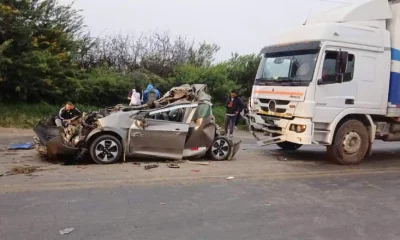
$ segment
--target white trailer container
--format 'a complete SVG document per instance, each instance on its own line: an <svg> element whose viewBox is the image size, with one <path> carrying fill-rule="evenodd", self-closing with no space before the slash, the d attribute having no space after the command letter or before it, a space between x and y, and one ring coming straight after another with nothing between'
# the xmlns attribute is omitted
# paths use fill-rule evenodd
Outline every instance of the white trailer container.
<svg viewBox="0 0 400 240"><path fill-rule="evenodd" d="M331 10L311 17L305 25L290 30L278 37L275 43L262 49L261 54L263 55L253 88L250 104L250 129L260 145L276 144L284 149L295 150L305 144L314 144L326 146L331 160L341 164L359 164L371 150L371 145L375 140L392 141L400 141L400 1L370 0L365 2Z"/></svg>

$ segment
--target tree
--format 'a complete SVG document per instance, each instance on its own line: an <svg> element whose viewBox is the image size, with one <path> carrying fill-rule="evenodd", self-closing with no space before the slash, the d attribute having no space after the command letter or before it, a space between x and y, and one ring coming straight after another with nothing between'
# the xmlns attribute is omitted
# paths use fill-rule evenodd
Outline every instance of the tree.
<svg viewBox="0 0 400 240"><path fill-rule="evenodd" d="M259 64L261 58L257 55L253 54L240 56L238 53L233 53L231 58L226 63L229 79L233 80L239 87L239 94L243 96L249 97L251 94L252 88L257 71Z"/></svg>
<svg viewBox="0 0 400 240"><path fill-rule="evenodd" d="M75 85L79 84L76 79L79 73L76 62L81 44L77 37L84 32L83 20L78 11L73 9L70 5L66 6L59 5L56 0L3 0L0 4L0 30L1 60L0 74L1 78L0 87L0 100L26 101L30 102L43 100L56 102L69 97L73 90Z"/></svg>

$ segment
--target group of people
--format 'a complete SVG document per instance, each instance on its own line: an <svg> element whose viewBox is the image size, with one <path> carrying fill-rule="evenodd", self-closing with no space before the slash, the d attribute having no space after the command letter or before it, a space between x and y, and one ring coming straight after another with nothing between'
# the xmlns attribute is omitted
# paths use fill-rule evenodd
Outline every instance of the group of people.
<svg viewBox="0 0 400 240"><path fill-rule="evenodd" d="M239 118L247 119L243 116L246 114L247 109L246 105L241 98L240 98L235 90L231 90L230 94L225 103L226 110L225 119L225 133L231 138L233 137L233 133L236 125L237 125ZM152 103L160 98L160 93L152 84L148 84L146 90L142 92L138 88L134 87L129 93L128 98L130 101L129 106L138 106L143 104ZM69 121L78 117L81 116L81 112L70 102L67 102L65 107L61 108L58 115L55 120L56 126L62 126L64 121Z"/></svg>
<svg viewBox="0 0 400 240"><path fill-rule="evenodd" d="M160 93L152 84L148 84L146 90L142 92L139 87L135 87L129 92L128 96L128 100L130 100L129 106L139 106L143 104L145 104L151 101L152 102L160 98Z"/></svg>
<svg viewBox="0 0 400 240"><path fill-rule="evenodd" d="M139 106L145 104L149 102L153 102L160 98L160 93L152 84L148 84L148 85L145 91L141 92L139 88L135 87L129 92L128 98L130 101L129 106ZM55 122L56 126L63 126L63 123L68 122L81 116L80 110L74 106L71 102L67 102L64 107L60 109L58 116L55 118Z"/></svg>

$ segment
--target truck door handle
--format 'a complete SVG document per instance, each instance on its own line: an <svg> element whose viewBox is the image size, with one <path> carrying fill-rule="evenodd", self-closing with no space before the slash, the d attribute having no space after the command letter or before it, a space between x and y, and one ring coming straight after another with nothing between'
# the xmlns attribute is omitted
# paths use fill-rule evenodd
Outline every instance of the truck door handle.
<svg viewBox="0 0 400 240"><path fill-rule="evenodd" d="M346 105L353 105L354 103L354 99L346 99L345 102Z"/></svg>
<svg viewBox="0 0 400 240"><path fill-rule="evenodd" d="M175 131L179 131L181 129L177 128L176 127Z"/></svg>

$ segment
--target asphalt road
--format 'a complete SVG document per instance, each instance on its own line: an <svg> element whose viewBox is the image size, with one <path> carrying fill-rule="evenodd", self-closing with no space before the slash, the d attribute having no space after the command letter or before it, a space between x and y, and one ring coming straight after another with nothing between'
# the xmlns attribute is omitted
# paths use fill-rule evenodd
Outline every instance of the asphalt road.
<svg viewBox="0 0 400 240"><path fill-rule="evenodd" d="M67 166L46 162L36 157L34 151L20 152L0 158L0 163L5 171L15 166L41 166L45 170L32 175L0 176L0 240L53 239L148 239L152 240L165 239L210 239L214 240L223 239L305 239L309 240L332 239L339 240L400 239L400 207L399 203L400 191L400 149L397 143L375 142L373 153L361 166L343 166L333 165L327 161L324 147L306 146L295 152L281 152L274 146L259 149L250 137L242 136L242 149L235 160L230 162L214 162L207 166L199 166L188 163L182 164L179 170L169 169L162 163L159 168L148 171L129 162L110 166L91 165ZM6 138L0 137L0 145L26 140L20 137ZM74 228L73 232L62 236L59 231L66 228ZM235 176L234 180L227 180L226 176ZM192 172L197 168L201 172Z"/></svg>
<svg viewBox="0 0 400 240"><path fill-rule="evenodd" d="M287 180L263 181L227 180L203 184L184 185L180 184L118 187L109 189L104 188L72 190L0 194L0 239L94 239L98 240L121 239L169 239L211 239L215 240L220 239L333 239L337 240L376 239L400 239L400 207L399 202L400 192L399 187L400 181L398 173L388 174L354 175L325 178L307 178ZM70 234L61 236L58 231L67 228L75 228Z"/></svg>

